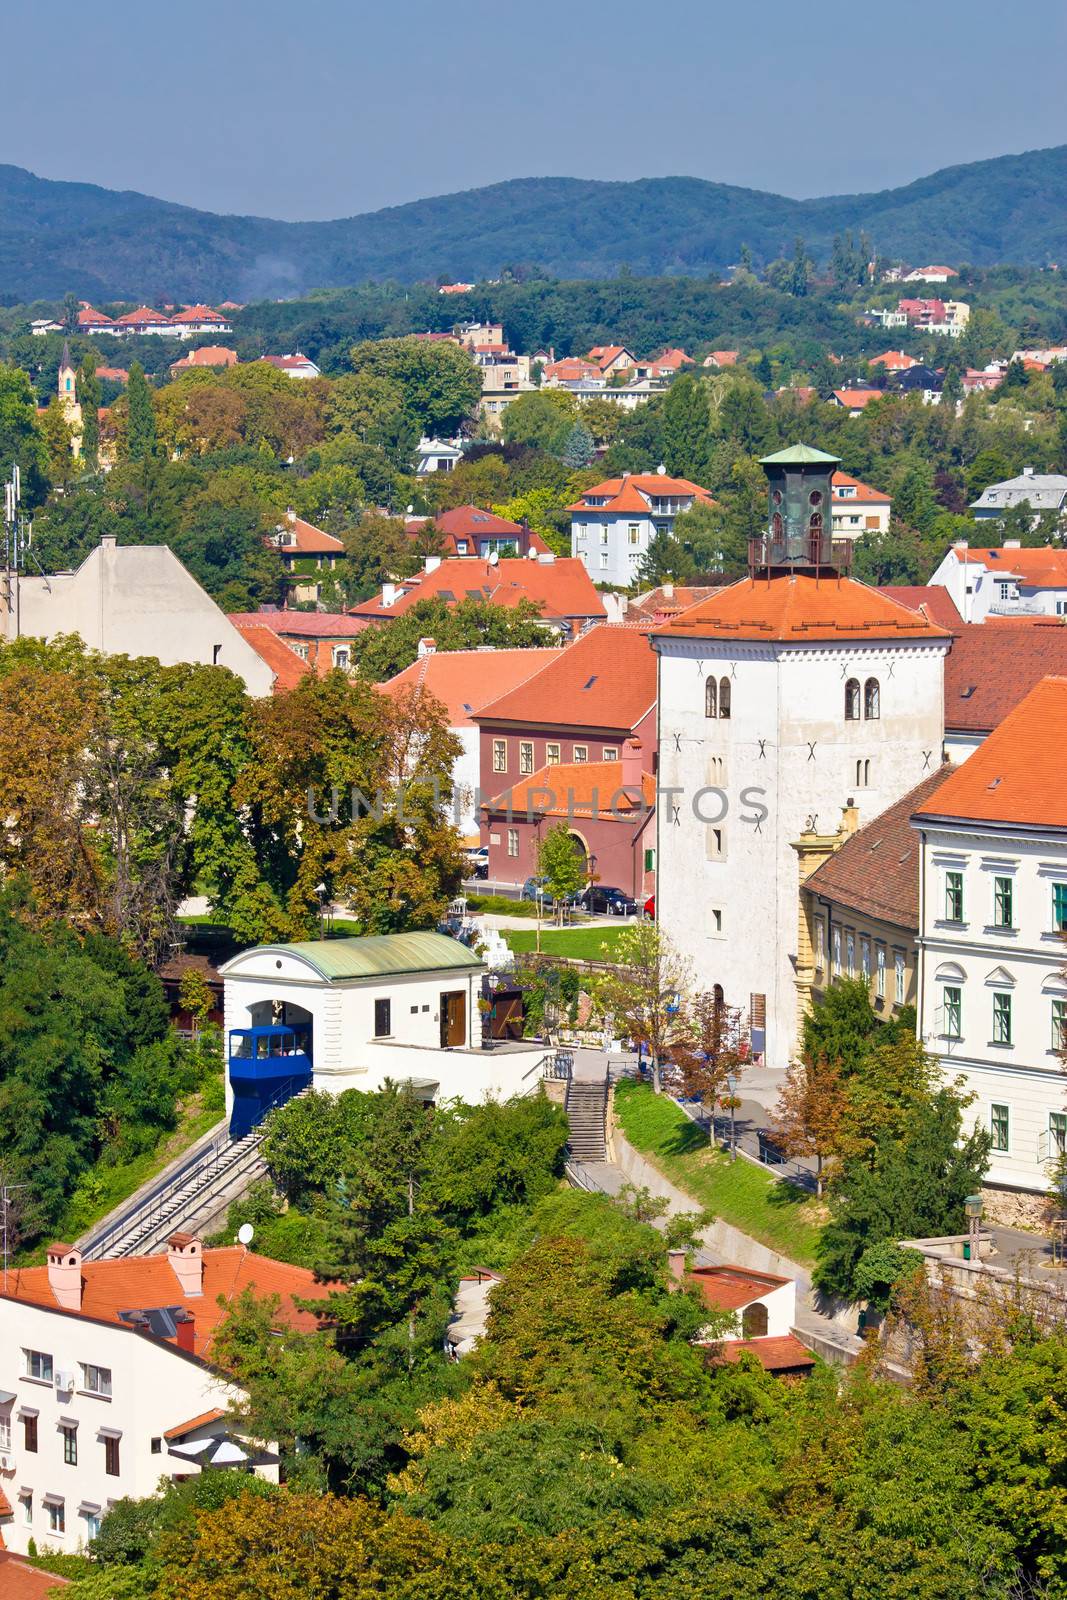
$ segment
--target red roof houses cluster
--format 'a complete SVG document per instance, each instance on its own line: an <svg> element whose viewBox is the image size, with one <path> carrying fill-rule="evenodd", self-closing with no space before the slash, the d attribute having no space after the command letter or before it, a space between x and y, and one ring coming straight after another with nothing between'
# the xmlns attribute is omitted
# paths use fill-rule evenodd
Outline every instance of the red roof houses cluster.
<svg viewBox="0 0 1067 1600"><path fill-rule="evenodd" d="M117 336L157 334L185 338L212 333L232 333L232 326L223 312L202 304L187 306L171 315L150 307L142 306L113 319L87 303L82 303L77 316L78 332L91 335L104 334Z"/></svg>

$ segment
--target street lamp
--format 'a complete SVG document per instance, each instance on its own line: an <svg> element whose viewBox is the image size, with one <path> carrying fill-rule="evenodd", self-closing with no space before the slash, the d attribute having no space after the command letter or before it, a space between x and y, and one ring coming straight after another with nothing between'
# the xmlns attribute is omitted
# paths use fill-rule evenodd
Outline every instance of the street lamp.
<svg viewBox="0 0 1067 1600"><path fill-rule="evenodd" d="M979 1258L979 1239L980 1223L983 1207L983 1198L981 1194L965 1196L964 1208L968 1221L968 1239L966 1259L976 1263Z"/></svg>
<svg viewBox="0 0 1067 1600"><path fill-rule="evenodd" d="M735 1102L738 1079L734 1073L728 1073L727 1078L727 1084L729 1095L730 1123L730 1146L731 1160L736 1162L735 1115Z"/></svg>

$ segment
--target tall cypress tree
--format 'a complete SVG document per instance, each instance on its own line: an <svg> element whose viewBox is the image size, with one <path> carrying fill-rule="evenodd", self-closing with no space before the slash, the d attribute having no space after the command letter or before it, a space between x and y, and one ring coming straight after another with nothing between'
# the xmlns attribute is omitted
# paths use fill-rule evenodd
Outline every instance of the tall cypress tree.
<svg viewBox="0 0 1067 1600"><path fill-rule="evenodd" d="M82 414L82 433L81 452L84 463L90 470L95 470L98 464L99 446L99 411L101 396L100 382L96 375L96 362L94 354L88 354L80 365L77 375L77 395Z"/></svg>
<svg viewBox="0 0 1067 1600"><path fill-rule="evenodd" d="M145 461L155 454L157 446L156 426L151 394L142 365L135 361L130 368L127 392L128 400L127 457L132 461Z"/></svg>

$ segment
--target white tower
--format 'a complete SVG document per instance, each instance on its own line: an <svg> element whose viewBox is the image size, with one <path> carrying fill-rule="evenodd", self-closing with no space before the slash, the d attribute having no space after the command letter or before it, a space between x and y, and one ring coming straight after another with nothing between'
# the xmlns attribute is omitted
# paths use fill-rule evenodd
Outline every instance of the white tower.
<svg viewBox="0 0 1067 1600"><path fill-rule="evenodd" d="M657 914L667 933L692 963L699 988L721 987L726 1003L744 1009L768 1066L785 1067L795 1050L797 1028L798 866L792 843L807 826L832 833L846 803L855 802L865 823L940 764L943 733L943 663L952 635L846 574L851 545L831 539L831 481L838 459L801 445L764 459L769 489L768 532L750 542L750 575L676 617L651 637L659 658L659 772Z"/></svg>

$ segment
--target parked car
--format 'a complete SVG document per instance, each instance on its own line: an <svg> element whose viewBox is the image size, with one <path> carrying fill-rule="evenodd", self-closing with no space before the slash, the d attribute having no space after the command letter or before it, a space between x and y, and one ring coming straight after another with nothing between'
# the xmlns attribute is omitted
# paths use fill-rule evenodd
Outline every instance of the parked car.
<svg viewBox="0 0 1067 1600"><path fill-rule="evenodd" d="M643 909L644 915L647 920L655 920L656 913L655 908L655 893L645 901Z"/></svg>
<svg viewBox="0 0 1067 1600"><path fill-rule="evenodd" d="M489 867L489 854L487 845L466 849L464 853L467 877L487 880Z"/></svg>
<svg viewBox="0 0 1067 1600"><path fill-rule="evenodd" d="M588 885L579 895L575 903L581 909L591 914L626 916L637 914L637 901L618 888L601 884Z"/></svg>
<svg viewBox="0 0 1067 1600"><path fill-rule="evenodd" d="M536 902L540 900L543 910L552 912L556 907L556 901L547 889L543 878L531 877L524 882L519 898L523 901ZM577 896L570 895L564 898L564 904L573 905L577 903Z"/></svg>

